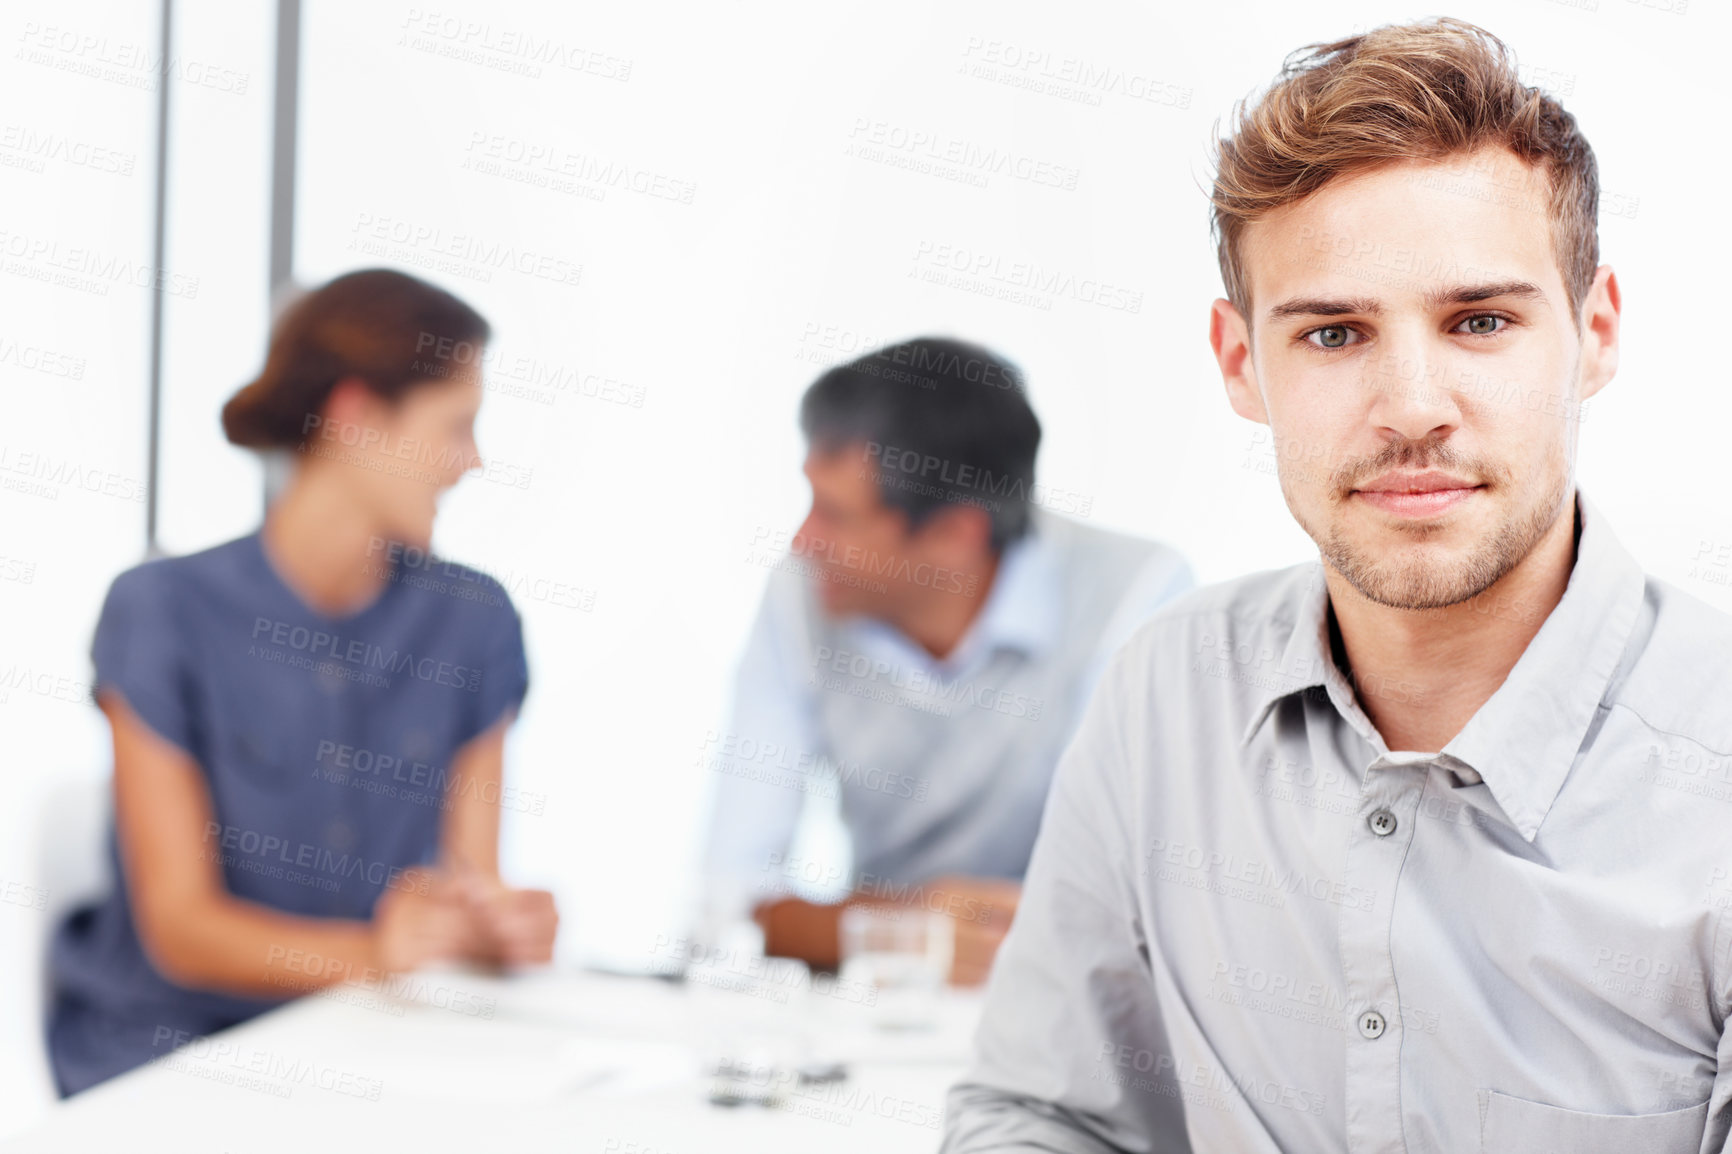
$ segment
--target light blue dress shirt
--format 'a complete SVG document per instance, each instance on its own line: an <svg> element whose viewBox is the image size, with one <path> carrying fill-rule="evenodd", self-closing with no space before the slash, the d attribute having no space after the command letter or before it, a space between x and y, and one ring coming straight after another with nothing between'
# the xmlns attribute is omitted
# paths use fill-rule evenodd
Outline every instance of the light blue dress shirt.
<svg viewBox="0 0 1732 1154"><path fill-rule="evenodd" d="M712 735L705 753L716 786L706 865L711 915L740 916L757 902L802 888L905 885L948 874L1019 879L1026 867L1052 771L1111 652L1160 606L1195 583L1184 559L1170 547L1037 511L1031 533L1008 546L981 610L957 648L942 661L886 623L862 617L831 619L820 608L811 577L790 557L773 571L737 673L731 723ZM807 798L837 802L852 845L852 863L828 863L816 874L787 856Z"/></svg>

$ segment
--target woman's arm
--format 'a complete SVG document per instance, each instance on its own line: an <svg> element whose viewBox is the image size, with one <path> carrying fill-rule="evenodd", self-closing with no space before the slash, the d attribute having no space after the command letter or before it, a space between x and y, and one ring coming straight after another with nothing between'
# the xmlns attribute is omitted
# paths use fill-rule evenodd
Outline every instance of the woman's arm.
<svg viewBox="0 0 1732 1154"><path fill-rule="evenodd" d="M509 709L495 724L457 749L445 790L448 805L441 828L441 858L459 868L468 868L495 882L499 880L498 853L505 736L515 716Z"/></svg>
<svg viewBox="0 0 1732 1154"><path fill-rule="evenodd" d="M405 873L380 901L374 922L285 914L229 894L220 871L221 843L209 835L215 821L211 800L196 762L185 752L150 729L116 691L102 690L98 700L113 729L115 821L126 884L143 949L158 971L179 985L257 997L285 996L355 978L376 978L434 957L455 956L470 933L465 909L446 881L426 872Z"/></svg>
<svg viewBox="0 0 1732 1154"><path fill-rule="evenodd" d="M482 941L472 955L495 964L536 964L550 961L559 919L552 896L548 891L510 888L500 880L498 861L505 736L516 713L508 709L498 722L457 750L446 787L448 804L441 832L441 855L453 871Z"/></svg>

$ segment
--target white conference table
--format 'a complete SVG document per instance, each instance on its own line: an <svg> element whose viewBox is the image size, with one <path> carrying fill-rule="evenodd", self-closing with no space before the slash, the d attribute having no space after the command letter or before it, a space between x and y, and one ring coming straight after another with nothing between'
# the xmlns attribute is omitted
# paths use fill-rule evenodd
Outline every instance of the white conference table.
<svg viewBox="0 0 1732 1154"><path fill-rule="evenodd" d="M310 1150L541 1151L616 1154L933 1152L939 1143L945 1093L964 1069L980 1004L979 992L946 990L929 1030L886 1030L861 999L801 983L788 997L651 978L550 971L505 979L435 970L414 975L395 993L346 986L305 998L167 1055L52 1108L46 1123L0 1147L2 1154L95 1150L306 1154ZM757 1070L741 1083L770 1101L716 1106L710 1100L718 1054ZM840 1080L802 1081L788 1068L756 1065L767 1047L775 1059L803 1058L842 1063Z"/></svg>

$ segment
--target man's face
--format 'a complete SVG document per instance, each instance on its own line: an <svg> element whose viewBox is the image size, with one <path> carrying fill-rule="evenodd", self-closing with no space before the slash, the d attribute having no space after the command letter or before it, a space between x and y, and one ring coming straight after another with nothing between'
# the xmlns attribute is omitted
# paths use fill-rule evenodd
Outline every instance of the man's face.
<svg viewBox="0 0 1732 1154"><path fill-rule="evenodd" d="M832 616L863 615L895 623L908 613L931 607L931 599L974 595L983 582L980 569L987 552L991 521L977 510L946 508L933 513L912 531L908 514L883 502L875 460L863 442L827 450L810 450L803 467L812 489L812 507L791 543L791 554L813 570L823 607Z"/></svg>
<svg viewBox="0 0 1732 1154"><path fill-rule="evenodd" d="M1216 303L1211 333L1236 412L1270 425L1284 498L1327 562L1364 596L1379 604L1416 610L1457 604L1482 592L1520 562L1569 506L1580 405L1616 371L1616 287L1608 268L1601 267L1584 307L1589 321L1578 333L1551 239L1544 175L1504 149L1487 149L1437 162L1400 163L1342 180L1247 227L1242 246L1253 316L1243 319L1225 300Z"/></svg>

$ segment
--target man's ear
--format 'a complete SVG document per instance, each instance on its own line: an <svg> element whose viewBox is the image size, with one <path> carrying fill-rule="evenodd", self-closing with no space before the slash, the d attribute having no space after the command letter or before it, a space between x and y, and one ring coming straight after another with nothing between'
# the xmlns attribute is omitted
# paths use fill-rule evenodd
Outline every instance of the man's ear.
<svg viewBox="0 0 1732 1154"><path fill-rule="evenodd" d="M1621 293L1616 276L1609 265L1600 265L1583 303L1580 330L1583 335L1582 363L1579 399L1585 401L1611 380L1618 368L1621 304Z"/></svg>
<svg viewBox="0 0 1732 1154"><path fill-rule="evenodd" d="M946 552L952 555L964 555L992 551L992 520L988 511L978 505L964 504L947 504L929 515L913 532L913 536L924 536L928 542L943 542Z"/></svg>
<svg viewBox="0 0 1732 1154"><path fill-rule="evenodd" d="M1212 303L1209 332L1210 344L1219 365L1230 403L1237 414L1258 423L1267 424L1268 418L1256 377L1251 349L1248 325L1238 309L1227 299L1217 299Z"/></svg>

